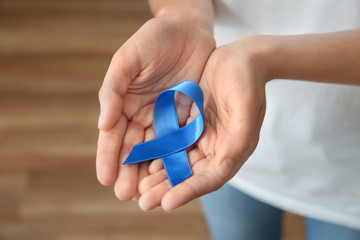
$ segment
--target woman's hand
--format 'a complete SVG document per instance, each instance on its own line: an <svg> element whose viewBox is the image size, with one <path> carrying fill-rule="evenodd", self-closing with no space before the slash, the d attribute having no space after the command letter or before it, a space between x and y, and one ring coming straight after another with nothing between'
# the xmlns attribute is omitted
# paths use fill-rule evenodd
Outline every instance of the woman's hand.
<svg viewBox="0 0 360 240"><path fill-rule="evenodd" d="M195 198L219 188L234 175L253 152L257 144L260 130L265 112L265 84L272 79L298 79L310 81L349 84L360 84L359 58L360 50L360 29L339 32L316 34L280 36L251 36L215 50L208 61L200 82L205 98L204 115L205 129L203 134L195 146L187 153L193 172L192 176L172 189L161 166L161 162L157 160L152 162L149 169L150 174L140 182L139 190L142 195L139 201L140 207L145 210L151 209L161 204L165 210L172 210ZM197 112L193 107L190 119L196 118Z"/></svg>
<svg viewBox="0 0 360 240"><path fill-rule="evenodd" d="M171 14L165 14L150 20L131 37L115 54L112 60L99 93L101 112L99 120L99 134L97 156L97 175L100 182L105 185L115 184L115 193L120 200L129 200L137 195L138 181L148 175L147 167L148 163L121 165L128 155L135 144L154 138L154 132L152 124L152 112L154 101L159 93L184 80L199 81L208 58L215 48L215 42L212 36L212 32L205 29L198 25L193 13L190 18L187 12L178 12ZM189 116L191 101L179 101L182 103L178 107L179 121L184 123Z"/></svg>
<svg viewBox="0 0 360 240"><path fill-rule="evenodd" d="M259 134L265 113L265 84L268 78L267 74L260 60L267 50L262 37L249 37L215 50L208 61L200 82L205 97L204 110L204 122L205 126L203 134L195 146L188 151L188 157L194 174L183 182L172 188L167 179L164 169L162 169L160 160L153 161L149 169L150 175L144 178L140 183L139 189L141 196L139 200L139 206L144 210L149 210L160 205L168 212L196 198L219 188L235 175L254 150L258 142ZM188 122L197 116L198 110L193 106Z"/></svg>

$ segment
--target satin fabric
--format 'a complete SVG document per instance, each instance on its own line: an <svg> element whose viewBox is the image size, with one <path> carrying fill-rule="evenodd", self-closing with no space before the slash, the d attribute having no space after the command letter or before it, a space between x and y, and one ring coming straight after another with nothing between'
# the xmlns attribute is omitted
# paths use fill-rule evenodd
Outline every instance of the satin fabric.
<svg viewBox="0 0 360 240"><path fill-rule="evenodd" d="M141 143L134 146L128 157L123 164L131 164L161 158L168 178L172 186L175 186L186 179L191 176L192 172L189 163L186 152L186 148L194 144L201 135L203 130L203 94L201 88L195 83L191 81L184 81L161 93L155 101L153 112L153 117L154 129L156 138L152 140ZM179 128L174 99L175 91L185 94L191 98L198 108L200 113L194 120L184 127Z"/></svg>

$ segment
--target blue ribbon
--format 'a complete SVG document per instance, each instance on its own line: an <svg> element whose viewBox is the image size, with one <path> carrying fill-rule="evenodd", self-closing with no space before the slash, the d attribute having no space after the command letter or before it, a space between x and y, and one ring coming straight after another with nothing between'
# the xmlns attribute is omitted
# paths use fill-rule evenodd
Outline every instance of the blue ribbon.
<svg viewBox="0 0 360 240"><path fill-rule="evenodd" d="M132 164L155 159L161 157L167 176L172 186L175 186L190 177L192 173L188 160L186 152L186 148L194 144L201 135L203 130L203 94L201 88L195 83L191 81L184 81L161 93L156 100L153 109L153 121L155 134L156 138L136 145L133 148L128 157L123 164ZM174 97L175 91L185 94L191 98L198 108L201 113L191 122L180 129L176 112Z"/></svg>

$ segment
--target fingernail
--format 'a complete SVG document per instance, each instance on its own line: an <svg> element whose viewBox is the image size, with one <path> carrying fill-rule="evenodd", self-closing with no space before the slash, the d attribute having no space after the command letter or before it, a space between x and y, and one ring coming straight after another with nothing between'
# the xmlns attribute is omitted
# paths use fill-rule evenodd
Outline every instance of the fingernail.
<svg viewBox="0 0 360 240"><path fill-rule="evenodd" d="M232 159L228 158L226 158L221 164L219 170L220 170L219 173L222 177L226 177L230 172L231 171L234 164L234 161Z"/></svg>

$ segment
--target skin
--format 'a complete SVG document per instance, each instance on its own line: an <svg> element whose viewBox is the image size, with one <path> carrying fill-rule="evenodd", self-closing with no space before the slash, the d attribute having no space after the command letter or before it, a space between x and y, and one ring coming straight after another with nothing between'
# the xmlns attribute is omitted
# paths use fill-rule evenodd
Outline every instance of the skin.
<svg viewBox="0 0 360 240"><path fill-rule="evenodd" d="M127 200L138 197L138 182L148 174L148 163L128 165L121 165L135 144L145 141L154 137L154 132L152 124L152 111L154 102L158 94L185 79L194 81L198 83L208 58L215 48L215 42L213 38L211 24L204 20L202 12L190 11L183 12L179 11L172 12L173 6L160 10L158 15L143 25L114 55L107 72L102 86L99 92L99 96L101 112L98 126L100 130L99 134L96 166L98 180L104 185L114 184L114 190L117 197L121 200ZM178 94L176 101L180 124L184 124L189 115L191 101Z"/></svg>
<svg viewBox="0 0 360 240"><path fill-rule="evenodd" d="M200 84L204 92L205 100L204 112L205 130L200 139L188 153L189 160L193 170L193 175L182 183L171 189L163 169L149 175L140 182L140 194L139 205L142 210L149 210L161 205L164 210L171 211L202 195L218 189L237 173L240 168L253 152L258 142L261 126L264 118L266 105L265 88L266 83L273 79L285 78L292 79L303 79L311 81L334 83L360 84L360 43L360 30L356 30L325 34L314 34L298 36L253 36L244 38L215 50L209 59L203 73ZM189 122L198 115L195 107L191 110ZM312 66L321 63L316 69Z"/></svg>
<svg viewBox="0 0 360 240"><path fill-rule="evenodd" d="M209 59L203 74L200 84L205 96L204 109L205 129L201 137L192 149L188 151L188 156L193 172L191 177L173 188L168 183L164 170L160 170L144 178L140 183L140 194L139 205L142 210L149 210L160 205L164 210L170 211L202 195L216 190L228 181L240 168L256 147L262 122L265 114L265 86L264 77L257 67L255 62L249 59L246 52L238 51L234 53L237 63L233 62L233 58L229 57L231 49L224 47L215 51ZM190 114L189 122L197 116L198 111L194 105Z"/></svg>
<svg viewBox="0 0 360 240"><path fill-rule="evenodd" d="M211 2L199 1L198 5L186 1L182 4L177 1L159 1L151 5L155 18L149 21L120 48L112 60L99 94L101 109L100 128L97 157L97 175L100 182L105 185L115 184L115 194L121 200L137 199L141 209L149 210L161 205L165 211L171 211L202 195L218 189L237 173L256 147L266 108L265 86L270 80L280 78L335 83L360 84L360 30L332 33L289 36L250 36L216 49L212 34L212 21ZM188 149L188 156L193 172L192 176L172 189L160 160L131 165L121 165L135 144L154 138L152 123L152 110L154 101L159 93L181 81L190 80L199 82L205 96L204 115L205 132L195 145ZM179 94L175 97L180 125L190 122L199 113L195 106L191 107L191 101L185 96ZM191 7L191 11L184 11L187 7Z"/></svg>

